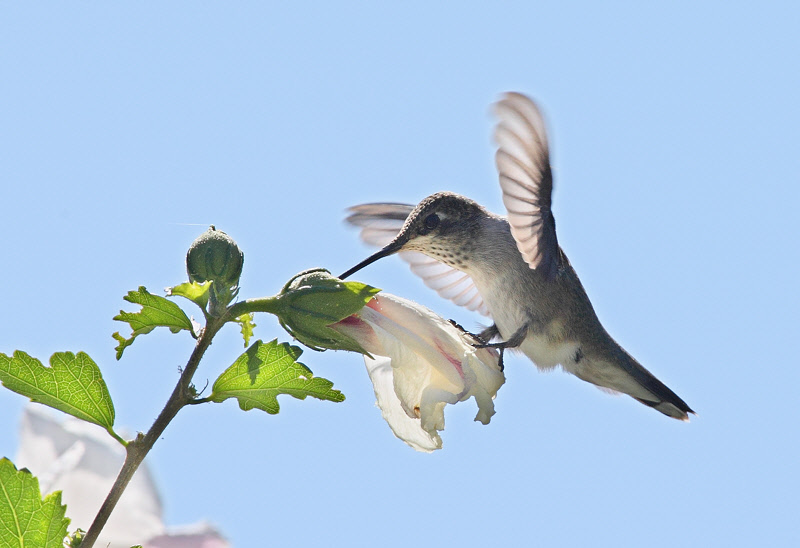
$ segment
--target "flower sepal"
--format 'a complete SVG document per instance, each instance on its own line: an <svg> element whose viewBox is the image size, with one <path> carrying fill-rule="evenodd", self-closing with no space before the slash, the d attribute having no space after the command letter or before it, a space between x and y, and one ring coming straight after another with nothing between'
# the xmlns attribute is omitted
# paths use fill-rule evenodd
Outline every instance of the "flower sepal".
<svg viewBox="0 0 800 548"><path fill-rule="evenodd" d="M329 327L346 319L360 310L381 290L356 281L343 281L330 275L329 271L321 268L316 268L301 272L288 281L278 296L276 313L282 326L296 339L309 348L320 351L327 349L344 350L367 353L360 343L351 337Z"/></svg>

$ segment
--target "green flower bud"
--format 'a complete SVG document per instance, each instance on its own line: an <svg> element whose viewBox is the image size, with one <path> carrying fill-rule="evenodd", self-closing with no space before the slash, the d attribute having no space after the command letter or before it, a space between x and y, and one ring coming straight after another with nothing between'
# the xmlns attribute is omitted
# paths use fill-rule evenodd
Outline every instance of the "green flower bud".
<svg viewBox="0 0 800 548"><path fill-rule="evenodd" d="M65 545L71 548L78 548L82 542L87 532L82 529L78 528L75 532L68 536L67 544Z"/></svg>
<svg viewBox="0 0 800 548"><path fill-rule="evenodd" d="M225 233L218 230L213 225L201 235L191 244L186 257L187 270L190 281L195 282L216 281L221 287L228 288L237 286L243 267L243 253L234 240Z"/></svg>
<svg viewBox="0 0 800 548"><path fill-rule="evenodd" d="M206 298L208 303L208 314L219 317L238 292L238 284L243 265L243 254L234 240L225 233L218 230L212 225L209 229L195 240L190 247L186 258L187 272L191 283L198 283L211 282L208 293L195 301L205 310Z"/></svg>
<svg viewBox="0 0 800 548"><path fill-rule="evenodd" d="M313 350L336 349L364 352L360 344L350 337L334 330L330 326L359 311L380 290L358 282L344 282L330 275L329 271L322 269L313 269L299 273L286 284L278 297L280 308L278 314L281 325L296 339Z"/></svg>

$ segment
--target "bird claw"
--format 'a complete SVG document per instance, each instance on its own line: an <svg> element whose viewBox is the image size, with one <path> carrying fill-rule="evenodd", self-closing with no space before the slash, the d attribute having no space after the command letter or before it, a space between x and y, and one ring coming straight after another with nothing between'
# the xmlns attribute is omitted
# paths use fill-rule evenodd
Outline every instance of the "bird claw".
<svg viewBox="0 0 800 548"><path fill-rule="evenodd" d="M485 331L478 334L471 332L467 330L453 319L448 319L449 323L455 327L465 335L471 338L475 341L472 345L477 348L482 348L498 343L491 343L487 342L492 338L484 335Z"/></svg>
<svg viewBox="0 0 800 548"><path fill-rule="evenodd" d="M471 344L475 348L496 348L500 350L500 355L498 363L501 372L504 370L503 355L507 343L503 342L493 343L487 342L498 333L495 326L486 329L478 334L473 333L468 331L452 319L447 320L455 327L475 341Z"/></svg>
<svg viewBox="0 0 800 548"><path fill-rule="evenodd" d="M507 341L503 341L499 342L492 343L488 342L484 342L473 344L473 347L478 348L491 348L499 350L499 356L498 365L501 372L504 371L504 352L509 346Z"/></svg>
<svg viewBox="0 0 800 548"><path fill-rule="evenodd" d="M478 342L472 345L476 348L493 348L499 350L499 357L498 364L501 371L504 371L504 353L505 349L519 347L524 340L528 332L529 324L522 325L507 341L489 342L493 338L500 335L499 330L495 324L485 329L478 335L468 333ZM449 321L467 333L462 327L451 320Z"/></svg>

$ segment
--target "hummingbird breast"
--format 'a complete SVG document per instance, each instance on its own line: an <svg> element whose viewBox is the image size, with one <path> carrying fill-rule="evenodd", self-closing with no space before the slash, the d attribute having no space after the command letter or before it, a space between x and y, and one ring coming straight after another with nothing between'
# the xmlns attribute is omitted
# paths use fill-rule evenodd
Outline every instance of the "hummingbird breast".
<svg viewBox="0 0 800 548"><path fill-rule="evenodd" d="M531 277L517 279L497 278L484 285L476 281L476 286L485 300L503 340L507 340L514 336L520 329L526 329L526 335L518 349L533 361L539 369L546 370L573 362L579 353L580 343L574 336L566 318L558 309L548 306L550 299L546 291L537 292L538 284L532 283Z"/></svg>
<svg viewBox="0 0 800 548"><path fill-rule="evenodd" d="M470 239L472 245L469 252L450 259L450 265L469 274L488 307L503 340L508 340L524 327L528 331L518 349L526 355L541 369L550 369L560 364L572 363L581 345L574 335L568 311L571 294L563 289L572 271L568 263L560 268L555 280L546 279L544 275L529 266L522 257L512 236L507 221L500 217L489 217Z"/></svg>
<svg viewBox="0 0 800 548"><path fill-rule="evenodd" d="M470 261L469 250L464 247L448 245L444 243L438 243L435 241L427 244L424 248L418 248L418 250L423 251L428 255L441 262L458 270L465 271L468 267Z"/></svg>

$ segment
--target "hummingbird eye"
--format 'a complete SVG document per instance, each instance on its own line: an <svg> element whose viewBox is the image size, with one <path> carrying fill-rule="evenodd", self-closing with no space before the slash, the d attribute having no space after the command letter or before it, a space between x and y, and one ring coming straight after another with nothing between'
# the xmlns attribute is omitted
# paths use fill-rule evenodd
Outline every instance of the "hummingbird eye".
<svg viewBox="0 0 800 548"><path fill-rule="evenodd" d="M440 220L439 216L435 213L429 215L424 219L423 223L426 231L434 230L439 224Z"/></svg>

